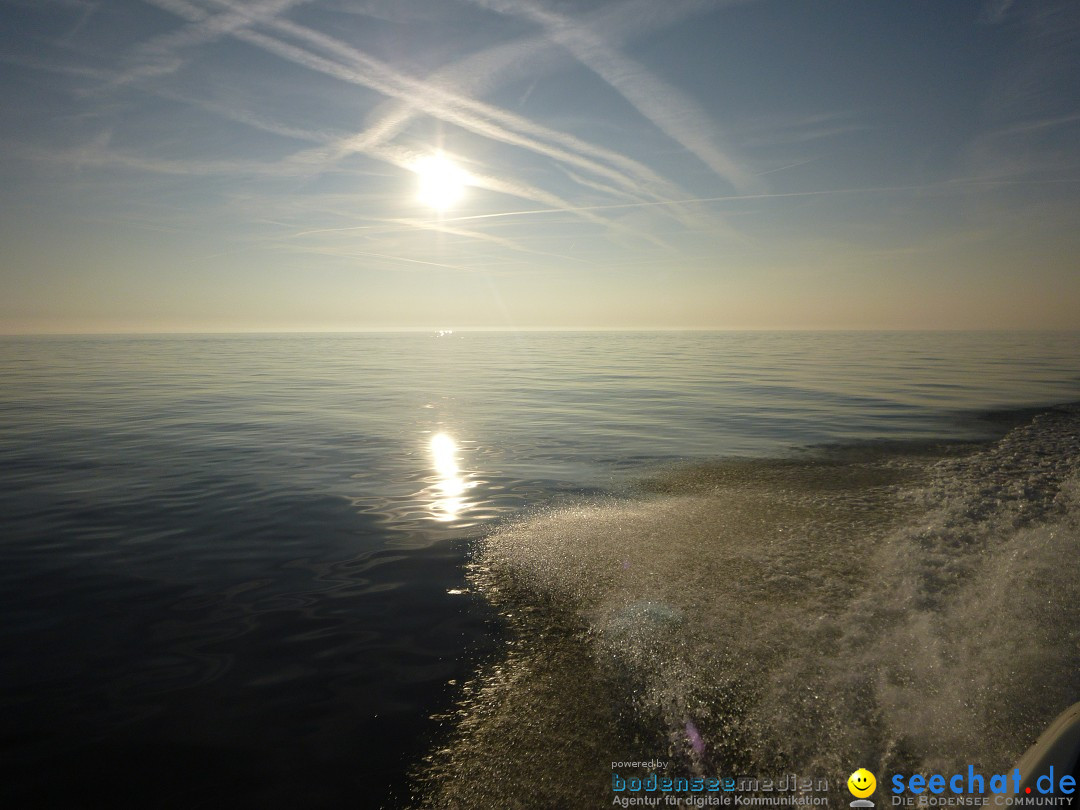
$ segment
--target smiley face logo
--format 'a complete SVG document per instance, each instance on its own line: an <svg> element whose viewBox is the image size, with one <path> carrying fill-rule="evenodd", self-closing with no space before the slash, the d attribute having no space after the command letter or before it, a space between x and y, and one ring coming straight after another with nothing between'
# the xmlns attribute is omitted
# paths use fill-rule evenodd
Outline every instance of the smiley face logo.
<svg viewBox="0 0 1080 810"><path fill-rule="evenodd" d="M876 788L876 780L873 774L864 768L860 768L849 776L847 783L850 793L857 798L864 798L873 793Z"/></svg>

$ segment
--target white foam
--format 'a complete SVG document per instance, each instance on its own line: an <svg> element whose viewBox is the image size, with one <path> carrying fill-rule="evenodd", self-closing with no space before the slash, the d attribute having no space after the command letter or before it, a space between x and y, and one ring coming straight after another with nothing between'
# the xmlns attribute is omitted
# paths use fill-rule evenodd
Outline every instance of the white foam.
<svg viewBox="0 0 1080 810"><path fill-rule="evenodd" d="M683 771L710 774L794 772L838 778L860 765L875 771L945 770L970 763L988 769L1007 767L1057 711L1080 697L1080 587L1076 573L1080 555L1080 416L1068 408L1045 414L991 446L959 458L883 452L796 462L734 462L673 473L652 487L666 494L564 508L517 521L487 539L472 576L519 634L510 654L473 683L456 737L430 771L444 801L470 806L510 802L536 778L559 784L565 801L590 802L606 794L602 763L635 755L673 759ZM507 754L492 729L516 727L513 754ZM525 756L528 780L506 775ZM575 716L580 719L545 727L542 718ZM573 753L552 759L551 746Z"/></svg>

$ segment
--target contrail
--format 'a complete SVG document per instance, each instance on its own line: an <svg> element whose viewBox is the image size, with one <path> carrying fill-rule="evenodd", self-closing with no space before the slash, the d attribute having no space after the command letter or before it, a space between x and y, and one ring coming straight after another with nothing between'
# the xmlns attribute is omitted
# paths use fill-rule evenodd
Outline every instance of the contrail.
<svg viewBox="0 0 1080 810"><path fill-rule="evenodd" d="M189 20L189 25L181 30L149 40L136 50L136 55L142 63L115 79L114 84L121 85L175 72L183 66L183 60L177 55L178 51L210 43L243 28L267 22L291 8L313 0L264 0L230 8L227 12L214 15L202 8L184 0L144 0L144 1Z"/></svg>
<svg viewBox="0 0 1080 810"><path fill-rule="evenodd" d="M475 268L458 265L414 259L405 257L379 253L353 250L341 251L323 248L302 248L300 252L311 252L323 255L328 255L348 257L354 257L377 258L391 261L429 266L468 272L476 272Z"/></svg>
<svg viewBox="0 0 1080 810"><path fill-rule="evenodd" d="M236 103L197 98L174 92L155 88L149 91L162 98L186 104L214 114L228 120L243 124L257 130L290 139L315 143L325 143L340 136L335 133L286 126L260 116Z"/></svg>
<svg viewBox="0 0 1080 810"><path fill-rule="evenodd" d="M103 144L99 144L96 153L90 154L83 150L73 153L82 164L111 165L175 175L192 174L214 175L219 174L243 174L291 176L301 174L304 167L277 163L266 164L250 161L181 161L139 157L108 151ZM318 133L279 126L233 106L194 99L167 92L160 92L162 96L194 105L232 120L281 136L314 141L326 141ZM469 184L532 201L571 208L572 204L562 198L525 186L481 175L473 175ZM367 151L370 156L397 167L408 170L416 156L413 151L387 146L380 149ZM574 261L573 257L532 250L504 239L475 232L460 231L457 235L470 236L481 240L497 242L510 249ZM587 217L588 221L611 228L614 224L598 217ZM411 222L417 227L440 231L431 224L418 220ZM69 160L66 154L50 153L50 159ZM351 229L324 229L330 231ZM665 247L669 247L666 243L658 242Z"/></svg>
<svg viewBox="0 0 1080 810"><path fill-rule="evenodd" d="M370 230L377 234L394 233L407 233L420 229L487 242L518 252L555 258L565 261L582 262L579 258L528 248L513 240L478 231L457 228L442 221L437 222L412 219L393 219L371 218L369 221L381 224L349 227L310 229L293 234L291 239L311 235L348 232L360 230Z"/></svg>
<svg viewBox="0 0 1080 810"><path fill-rule="evenodd" d="M632 166L637 177L606 164L619 162L613 154L573 136L550 129L515 114L438 88L416 79L393 75L385 65L376 63L376 75L357 71L297 49L291 52L297 63L376 90L385 95L406 101L409 105L433 117L455 125L486 138L522 148L602 177L629 190L639 190L642 180L651 180L650 174L644 167ZM335 152L317 151L304 156L309 159L334 161L352 152L365 152L389 140L387 131L363 133L338 144ZM360 61L364 68L370 68L373 59L307 28L303 37L323 46L330 42L341 57ZM266 48L288 58L287 54L267 39L261 42ZM299 27L280 23L276 28L295 34ZM238 35L250 42L258 42L253 35L243 31Z"/></svg>
<svg viewBox="0 0 1080 810"><path fill-rule="evenodd" d="M73 65L47 61L41 58L9 54L0 54L0 63L6 63L45 72L104 81L111 79L114 75L111 71L77 65Z"/></svg>
<svg viewBox="0 0 1080 810"><path fill-rule="evenodd" d="M355 84L366 86L392 98L398 98L427 114L487 138L523 148L607 178L631 190L639 191L641 183L658 179L651 171L619 154L601 148L570 135L545 127L516 114L400 73L386 64L332 37L281 19L267 19L264 25L291 38L305 42L348 62L353 66L329 60L285 42L242 28L231 33L237 37L295 63ZM602 161L627 164L634 171L631 175L603 165ZM365 151L367 147L383 140L379 138L370 142L363 141L351 143L351 151ZM230 0L212 0L218 7L231 8L235 5Z"/></svg>
<svg viewBox="0 0 1080 810"><path fill-rule="evenodd" d="M598 148L570 136L550 130L525 119L494 107L444 91L395 71L385 64L337 40L304 27L275 18L270 12L271 5L260 6L264 13L256 22L292 37L315 45L349 61L363 69L351 68L275 38L258 33L246 27L254 18L228 0L212 0L216 6L234 14L213 24L207 22L208 12L184 0L146 0L191 21L205 24L184 36L193 38L227 34L257 46L291 62L355 84L366 86L391 97L396 97L434 116L489 138L527 149L609 179L630 189L639 189L638 178L632 179L591 159L581 157L580 151L598 151ZM486 187L556 206L557 197L538 190L502 181L490 181ZM562 141L577 152L550 145L535 137L519 135L522 130L549 140ZM288 0L274 0L274 7L281 8ZM379 157L379 150L363 149L367 153ZM612 228L613 224L601 219L599 223ZM575 208L564 201L568 210Z"/></svg>
<svg viewBox="0 0 1080 810"><path fill-rule="evenodd" d="M442 68L426 77L428 82L443 88L451 88L463 95L480 96L503 84L525 77L535 77L555 69L564 61L563 48L546 36L533 36L488 48ZM689 0L658 3L653 0L633 0L607 7L587 18L587 26L603 31L612 39L625 40L651 30L676 23L714 3L710 0ZM345 141L337 147L345 152L351 151L351 143L370 145L384 142L399 134L421 112L407 101L389 100L376 108L376 121L353 142ZM586 144L592 149L587 154L618 168L630 178L635 192L656 188L650 196L664 198L678 195L678 190L646 166L623 155ZM582 144L574 144L581 152Z"/></svg>
<svg viewBox="0 0 1080 810"><path fill-rule="evenodd" d="M272 10L284 8L290 0L278 0L258 6L264 13L256 18L229 0L211 0L215 6L233 14L208 19L207 11L184 0L146 0L193 22L203 24L180 38L185 41L213 35L228 35L259 47L288 61L351 83L368 87L390 97L400 99L434 116L489 138L525 148L637 190L637 180L581 155L580 151L597 151L597 147L487 104L444 91L394 70L387 65L331 37L273 16ZM486 177L478 185L563 209L595 223L641 235L612 222L591 215L588 207L574 206L556 196L531 187ZM324 57L275 37L251 29L253 23L315 46L349 62L352 66ZM401 165L401 161L385 154L384 148L366 151L369 155ZM578 151L572 151L544 142L544 138L566 144Z"/></svg>
<svg viewBox="0 0 1080 810"><path fill-rule="evenodd" d="M396 73L385 64L325 35L281 20L269 19L264 24L302 39L333 49L369 69L364 71L326 58L276 38L241 27L230 31L231 35L294 63L350 83L366 86L386 95L409 100L432 115L493 139L524 146L554 159L562 159L592 169L593 164L572 154L517 135L466 111L474 109L500 117L515 118L517 123L547 132L551 131L482 103L454 96L441 103L427 99L424 92L431 89L422 82ZM477 185L554 206L564 205L569 212L576 208L555 195L530 187L492 178L479 178ZM587 215L587 210L578 214L597 224L620 229L639 237L644 235L607 220ZM366 152L385 160L389 157L384 148ZM214 0L216 5L226 8L234 6L229 0ZM410 163L390 157L390 162L407 167ZM174 5L178 0L150 0L156 3ZM653 238L645 236L651 241L671 247Z"/></svg>
<svg viewBox="0 0 1080 810"><path fill-rule="evenodd" d="M77 23L57 41L59 44L66 45L85 27L89 20L99 8L98 4L90 2L76 4L85 6L83 12Z"/></svg>
<svg viewBox="0 0 1080 810"><path fill-rule="evenodd" d="M543 26L552 38L617 91L645 117L671 138L686 148L717 174L732 183L736 188L749 190L762 188L758 180L715 146L710 134L715 127L696 103L608 45L605 40L588 29L529 0L471 0L476 4L502 14L526 18Z"/></svg>
<svg viewBox="0 0 1080 810"><path fill-rule="evenodd" d="M521 216L566 213L573 211L593 211L698 204L714 202L738 202L765 199L857 194L862 193L882 193L906 191L925 191L957 186L974 185L1022 184L1046 182L1080 183L1080 179L1055 181L989 180L974 178L963 178L934 184L817 190L794 192L778 192L721 196L672 200L581 206L572 209L558 208L535 209L447 218L444 222L453 222Z"/></svg>
<svg viewBox="0 0 1080 810"><path fill-rule="evenodd" d="M14 144L8 147L17 150L29 159L53 163L66 163L81 167L89 166L123 168L174 176L195 175L207 176L224 175L244 175L283 176L297 173L293 169L263 162L235 160L202 161L162 159L130 154L109 149L107 135L98 137L85 146L63 149L48 149L22 144Z"/></svg>

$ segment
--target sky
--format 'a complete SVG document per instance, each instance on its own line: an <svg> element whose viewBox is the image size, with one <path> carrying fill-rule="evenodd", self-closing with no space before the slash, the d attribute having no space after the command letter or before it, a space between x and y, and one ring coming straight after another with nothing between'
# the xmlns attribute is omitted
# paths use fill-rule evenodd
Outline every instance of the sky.
<svg viewBox="0 0 1080 810"><path fill-rule="evenodd" d="M1080 3L1013 0L612 0L0 0L0 332L288 331L499 328L896 329L1080 329ZM447 198L432 205L431 184Z"/></svg>

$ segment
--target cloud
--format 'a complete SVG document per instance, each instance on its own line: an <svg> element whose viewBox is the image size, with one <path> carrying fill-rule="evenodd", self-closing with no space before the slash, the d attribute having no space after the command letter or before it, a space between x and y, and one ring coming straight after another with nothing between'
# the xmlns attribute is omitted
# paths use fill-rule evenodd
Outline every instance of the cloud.
<svg viewBox="0 0 1080 810"><path fill-rule="evenodd" d="M1013 4L1015 0L988 0L980 12L979 18L979 22L983 24L992 25L1000 24L1004 19L1009 10Z"/></svg>
<svg viewBox="0 0 1080 810"><path fill-rule="evenodd" d="M526 149L609 179L630 189L638 188L639 179L618 168L618 164L635 167L633 162L618 154L541 125L492 105L456 94L395 70L387 64L327 35L268 14L258 20L261 27L271 29L286 38L280 38L239 25L227 26L228 34L295 64L349 83L367 87L388 96L400 99L436 118L490 139ZM478 185L546 205L561 206L572 212L578 208L558 196L528 184L501 178L479 176ZM355 151L407 168L417 155L399 147L352 144ZM158 6L173 9L189 18L196 14L191 5L183 0L147 0ZM622 230L618 224L587 213L577 213L579 217ZM308 153L293 161L297 171L306 163L310 172L313 155ZM229 0L212 0L216 7L234 11L237 4ZM293 43L301 42L320 51L325 55Z"/></svg>
<svg viewBox="0 0 1080 810"><path fill-rule="evenodd" d="M487 48L447 65L428 76L428 83L466 96L481 97L504 85L527 78L534 79L565 65L565 50L544 33L517 39ZM688 0L657 3L653 0L632 0L605 7L584 19L583 24L592 30L603 30L609 42L622 42L679 22L713 4L705 0ZM368 142L389 139L401 131L421 112L406 102L391 98L376 109L371 117L375 122L364 135ZM597 156L623 168L641 180L660 185L664 182L646 167L605 150Z"/></svg>
<svg viewBox="0 0 1080 810"><path fill-rule="evenodd" d="M553 158L571 180L583 188L632 200L677 198L686 194L645 165L624 155L539 126L501 110L497 120L509 132L518 133L512 138L494 138ZM482 96L507 83L526 78L534 79L565 64L566 59L563 47L546 34L525 37L486 48L439 69L426 78L425 83L455 97ZM676 23L703 10L716 8L711 0L675 0L659 4L649 0L634 0L609 5L583 19L582 24L591 30L603 30L609 41L621 41ZM428 106L415 103L415 98L394 96L377 107L366 130L323 149L313 150L297 158L330 165L352 153L367 152L395 138L420 115L439 115ZM706 227L729 234L730 227L714 218L708 222L676 206L664 208L664 213L691 227ZM544 146L543 141L549 141L559 151Z"/></svg>
<svg viewBox="0 0 1080 810"><path fill-rule="evenodd" d="M1045 2L1022 6L1015 11L1018 35L1009 57L990 78L982 106L982 127L968 145L961 173L987 178L1055 179L1080 168L1080 152L1073 129L1078 119L1074 78L1080 68L1080 5L1074 2Z"/></svg>
<svg viewBox="0 0 1080 810"><path fill-rule="evenodd" d="M601 36L591 29L546 9L532 0L471 0L476 4L503 14L521 17L542 25L553 40L567 49L571 54L615 89L654 125L693 154L719 176L740 190L761 190L760 181L717 145L717 128L696 102L637 63L621 54Z"/></svg>
<svg viewBox="0 0 1080 810"><path fill-rule="evenodd" d="M313 0L259 0L242 5L230 6L222 13L214 14L186 0L143 0L187 20L191 23L179 31L152 39L138 48L133 58L135 65L114 80L116 84L126 84L175 72L186 63L181 55L183 51L212 42L247 27L268 22L278 15L294 7Z"/></svg>
<svg viewBox="0 0 1080 810"><path fill-rule="evenodd" d="M160 97L190 105L228 120L248 126L254 129L288 139L323 144L341 138L341 133L285 125L249 110L240 102L233 99L226 100L197 98L168 90L158 90L152 92ZM290 173L300 173L299 168L290 168Z"/></svg>
<svg viewBox="0 0 1080 810"><path fill-rule="evenodd" d="M138 83L140 91L188 104L265 132L318 145L283 159L176 159L117 146L106 136L95 137L82 146L51 150L34 145L20 149L31 160L85 168L122 169L174 176L307 177L328 169L355 175L359 172L336 165L341 158L358 151L374 159L407 170L419 154L417 149L394 144L394 124L383 120L384 131L373 129L343 139L338 133L288 125L224 99L197 99L160 83L142 81L177 70L195 56L194 49L231 37L299 66L386 95L404 116L427 115L485 138L552 159L563 171L563 176L589 192L630 202L664 202L654 210L702 225L699 211L688 215L678 200L687 196L648 167L619 152L591 143L460 91L450 78L461 80L467 90L496 86L513 72L496 69L511 62L514 53L527 55L523 65L557 65L562 46L546 34L490 48L446 68L436 80L413 77L345 42L285 18L286 12L308 0L259 0L247 4L229 0L141 0L180 17L187 24L176 31L142 42L116 72L40 61L36 68L103 80L112 89ZM674 251L673 247L645 229L628 227L612 216L619 208L591 207L515 176L470 167L477 186L565 213L587 223ZM587 18L590 25L609 20L615 36L628 35L679 19L703 6L699 1L673 3L658 11L650 2L635 0L606 8ZM485 241L510 250L536 253L516 242L461 229L452 235Z"/></svg>
<svg viewBox="0 0 1080 810"><path fill-rule="evenodd" d="M874 127L864 122L853 112L828 112L800 116L780 115L760 116L744 122L735 130L740 142L753 147L793 145L828 139L852 133L869 131Z"/></svg>
<svg viewBox="0 0 1080 810"><path fill-rule="evenodd" d="M11 64L22 67L45 72L100 81L112 81L116 75L114 71L64 62L57 62L35 56L29 56L10 54L0 54L0 62Z"/></svg>
<svg viewBox="0 0 1080 810"><path fill-rule="evenodd" d="M293 234L291 238L299 238L314 235L324 236L328 234L351 234L361 231L379 235L393 233L413 233L417 230L423 230L485 242L516 252L555 258L565 262L577 262L582 261L573 257L529 248L513 240L479 231L465 229L443 221L436 221L411 218L366 218L366 221L377 223L358 226L312 229Z"/></svg>
<svg viewBox="0 0 1080 810"><path fill-rule="evenodd" d="M79 170L94 168L127 169L155 174L179 176L298 176L302 174L297 168L270 161L246 160L212 160L170 159L138 154L111 147L111 133L106 132L98 135L85 144L67 148L47 148L36 145L1 142L5 150L18 154L25 159L53 165L67 165Z"/></svg>
<svg viewBox="0 0 1080 810"><path fill-rule="evenodd" d="M84 0L77 0L76 7L81 7L82 12L79 18L73 27L60 38L59 44L67 44L85 27L91 18L100 7L97 3Z"/></svg>
<svg viewBox="0 0 1080 810"><path fill-rule="evenodd" d="M307 68L328 74L344 81L369 87L387 96L404 101L411 107L435 118L490 139L528 150L560 162L564 162L622 185L629 190L640 188L641 183L660 179L646 167L620 154L539 124L509 111L456 92L441 85L402 74L386 64L346 44L311 29L280 20L270 26L283 34L317 48L341 61L334 61L265 35L243 31L237 33L238 37ZM340 154L329 154L325 157L332 161L349 152L364 152L388 140L385 132L366 132L339 146ZM223 4L231 4L229 0L215 0Z"/></svg>
<svg viewBox="0 0 1080 810"><path fill-rule="evenodd" d="M365 16L398 24L424 23L443 20L459 12L454 3L446 2L433 3L428 0L328 0L320 6L327 10L340 13Z"/></svg>

